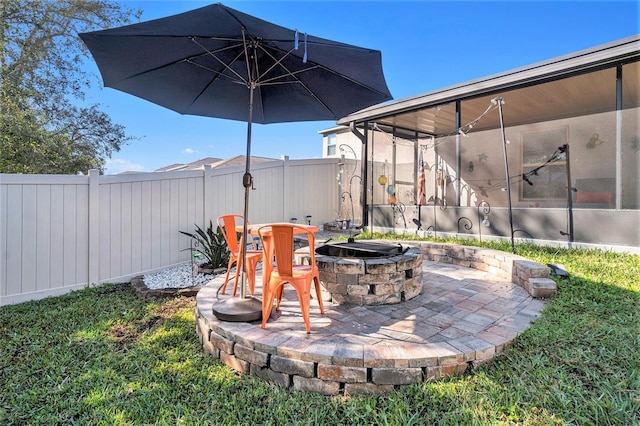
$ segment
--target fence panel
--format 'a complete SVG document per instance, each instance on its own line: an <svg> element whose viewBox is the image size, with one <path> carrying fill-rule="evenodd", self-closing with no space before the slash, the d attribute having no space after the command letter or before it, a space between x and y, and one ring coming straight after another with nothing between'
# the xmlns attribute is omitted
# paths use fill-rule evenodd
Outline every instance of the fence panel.
<svg viewBox="0 0 640 426"><path fill-rule="evenodd" d="M243 214L244 194L242 179L245 167L207 168L203 170L100 176L95 170L85 176L49 175L0 175L0 306L57 295L92 284L108 282L126 282L134 276L152 272L189 260L189 238L178 231L193 232L195 223L205 228L220 215L230 213ZM312 215L312 224L320 224L334 220L339 198L336 177L338 169L335 159L285 160L252 165L254 188L250 190L249 219L254 223L287 221L293 216L303 223L307 214Z"/></svg>

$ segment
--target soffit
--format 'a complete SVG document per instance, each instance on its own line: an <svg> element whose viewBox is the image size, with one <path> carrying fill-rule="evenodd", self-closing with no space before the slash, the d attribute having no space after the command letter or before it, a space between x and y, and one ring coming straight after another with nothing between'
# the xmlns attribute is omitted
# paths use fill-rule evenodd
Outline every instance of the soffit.
<svg viewBox="0 0 640 426"><path fill-rule="evenodd" d="M640 38L636 36L614 43L535 65L408 99L371 107L341 119L338 124L367 122L435 135L445 135L455 132L455 100L461 100L462 126L481 115L491 104L491 100L498 96L504 99L503 111L505 124L509 126L560 118L591 114L615 110L615 82L616 70L610 66L621 61L638 61L640 57ZM624 89L623 96L625 108L638 107L640 88L639 61L625 67ZM487 114L472 130L483 130L500 127L499 114Z"/></svg>

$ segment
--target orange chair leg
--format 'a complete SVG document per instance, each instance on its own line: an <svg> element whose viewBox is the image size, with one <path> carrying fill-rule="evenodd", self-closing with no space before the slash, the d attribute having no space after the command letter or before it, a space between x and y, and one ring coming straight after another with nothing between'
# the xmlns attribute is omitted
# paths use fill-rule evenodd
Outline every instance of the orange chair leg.
<svg viewBox="0 0 640 426"><path fill-rule="evenodd" d="M298 296L299 302L301 309L303 318L305 325L306 333L309 334L310 332L310 301L309 294L303 290L299 290L297 287L296 290Z"/></svg>
<svg viewBox="0 0 640 426"><path fill-rule="evenodd" d="M314 277L313 279L315 283L316 294L318 301L321 313L324 314L324 309L321 292L320 282L319 277Z"/></svg>
<svg viewBox="0 0 640 426"><path fill-rule="evenodd" d="M266 328L266 323L270 316L273 305L273 301L275 296L275 293L281 288L283 284L279 284L275 291L272 287L270 282L267 286L263 286L264 290L263 298L262 317L262 321L261 328L264 329Z"/></svg>

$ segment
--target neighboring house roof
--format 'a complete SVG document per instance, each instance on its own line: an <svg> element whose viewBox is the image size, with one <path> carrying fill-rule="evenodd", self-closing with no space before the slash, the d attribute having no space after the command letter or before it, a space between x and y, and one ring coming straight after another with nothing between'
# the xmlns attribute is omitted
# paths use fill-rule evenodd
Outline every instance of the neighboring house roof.
<svg viewBox="0 0 640 426"><path fill-rule="evenodd" d="M183 164L176 163L174 164L157 169L154 171L171 171L186 166Z"/></svg>
<svg viewBox="0 0 640 426"><path fill-rule="evenodd" d="M157 169L154 172L162 172L182 170L195 170L204 168L205 165L209 165L213 168L217 168L237 166L244 166L246 163L246 156L241 155L240 155L226 159L208 157L186 164L175 164ZM256 164L265 162L276 161L276 159L265 157L261 157L251 156L251 164Z"/></svg>

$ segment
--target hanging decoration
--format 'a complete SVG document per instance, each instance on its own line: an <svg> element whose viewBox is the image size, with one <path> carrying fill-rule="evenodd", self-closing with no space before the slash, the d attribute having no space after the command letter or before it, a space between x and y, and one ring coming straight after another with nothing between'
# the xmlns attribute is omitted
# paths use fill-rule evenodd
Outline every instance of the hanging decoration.
<svg viewBox="0 0 640 426"><path fill-rule="evenodd" d="M397 202L397 198L395 194L396 194L395 188L393 185L389 185L387 188L387 193L389 194L388 199L388 203L390 204L394 204L394 206Z"/></svg>
<svg viewBox="0 0 640 426"><path fill-rule="evenodd" d="M595 147L603 143L603 142L600 138L598 133L594 133L591 137L586 146L586 147L590 149Z"/></svg>

